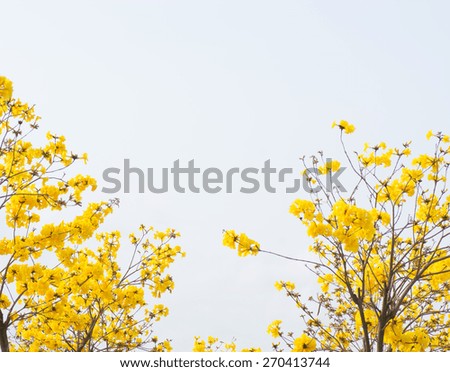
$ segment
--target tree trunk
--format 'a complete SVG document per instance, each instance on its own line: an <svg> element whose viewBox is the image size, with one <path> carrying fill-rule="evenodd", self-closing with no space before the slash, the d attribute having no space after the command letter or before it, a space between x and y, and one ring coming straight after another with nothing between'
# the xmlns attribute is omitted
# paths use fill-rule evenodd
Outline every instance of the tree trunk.
<svg viewBox="0 0 450 372"><path fill-rule="evenodd" d="M3 314L0 310L0 348L2 352L9 352L9 344L7 334L7 325L4 321L3 318Z"/></svg>
<svg viewBox="0 0 450 372"><path fill-rule="evenodd" d="M377 338L377 352L383 352L384 350L384 340L385 328L385 324L384 319L381 325L380 323L379 326Z"/></svg>

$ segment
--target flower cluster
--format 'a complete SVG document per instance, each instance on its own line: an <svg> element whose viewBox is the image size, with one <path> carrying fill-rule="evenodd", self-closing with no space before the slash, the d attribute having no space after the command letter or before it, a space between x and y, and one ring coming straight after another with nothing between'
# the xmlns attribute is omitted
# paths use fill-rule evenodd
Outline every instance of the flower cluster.
<svg viewBox="0 0 450 372"><path fill-rule="evenodd" d="M224 231L223 236L223 245L229 248L233 249L237 249L238 256L256 255L260 252L260 244L247 236L245 233L236 234L235 230L227 230L229 231Z"/></svg>

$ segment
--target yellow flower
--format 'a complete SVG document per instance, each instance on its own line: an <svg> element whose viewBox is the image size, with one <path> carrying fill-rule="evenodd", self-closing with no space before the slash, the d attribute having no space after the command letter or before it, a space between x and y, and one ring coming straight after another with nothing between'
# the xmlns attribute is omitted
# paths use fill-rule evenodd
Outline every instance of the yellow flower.
<svg viewBox="0 0 450 372"><path fill-rule="evenodd" d="M295 284L291 282L288 281L284 283L285 288L289 291L293 291L295 288Z"/></svg>
<svg viewBox="0 0 450 372"><path fill-rule="evenodd" d="M0 299L0 309L7 309L10 305L11 303L9 299L5 294L1 294Z"/></svg>
<svg viewBox="0 0 450 372"><path fill-rule="evenodd" d="M386 149L387 147L386 143L383 141L384 142L379 143L377 147L382 149Z"/></svg>
<svg viewBox="0 0 450 372"><path fill-rule="evenodd" d="M276 338L280 337L280 324L283 322L280 320L276 320L269 324L269 325L266 332L274 338Z"/></svg>
<svg viewBox="0 0 450 372"><path fill-rule="evenodd" d="M217 342L218 342L218 338L216 338L212 336L208 336L208 344L212 345L213 344Z"/></svg>
<svg viewBox="0 0 450 372"><path fill-rule="evenodd" d="M355 130L355 129L354 125L351 124L344 120L341 120L339 124L338 124L335 122L332 123L332 128L336 127L336 126L338 127L347 134L353 133Z"/></svg>
<svg viewBox="0 0 450 372"><path fill-rule="evenodd" d="M284 288L288 291L293 291L295 288L295 284L291 282L287 281L288 282L280 281L278 282L276 282L274 286L275 286L276 289L280 291Z"/></svg>
<svg viewBox="0 0 450 372"><path fill-rule="evenodd" d="M166 339L163 343L163 346L166 352L171 352L173 349L169 341L167 340Z"/></svg>
<svg viewBox="0 0 450 372"><path fill-rule="evenodd" d="M204 340L200 339L200 337L196 336L195 338L193 350L191 351L196 352L204 352L206 349L206 344Z"/></svg>
<svg viewBox="0 0 450 372"><path fill-rule="evenodd" d="M260 244L247 236L244 232L239 235L238 244L238 255L243 257L249 255L257 255L259 251Z"/></svg>
<svg viewBox="0 0 450 372"><path fill-rule="evenodd" d="M429 130L426 135L426 139L429 140L430 140L430 139L433 135L433 134L432 130Z"/></svg>
<svg viewBox="0 0 450 372"><path fill-rule="evenodd" d="M11 99L13 90L13 86L11 81L5 77L4 76L0 76L0 100L8 101Z"/></svg>
<svg viewBox="0 0 450 372"><path fill-rule="evenodd" d="M223 232L223 245L232 249L234 249L236 248L236 244L238 239L238 235L236 234L234 230L228 230Z"/></svg>
<svg viewBox="0 0 450 372"><path fill-rule="evenodd" d="M240 351L242 352L260 352L262 351L261 348L256 348L253 347L249 348L245 348Z"/></svg>
<svg viewBox="0 0 450 372"><path fill-rule="evenodd" d="M337 172L340 169L341 165L339 161L335 160L327 160L327 162L322 166L318 168L319 173L321 174L325 174L333 172Z"/></svg>
<svg viewBox="0 0 450 372"><path fill-rule="evenodd" d="M280 291L283 289L283 283L279 281L277 281L274 285L277 290Z"/></svg>
<svg viewBox="0 0 450 372"><path fill-rule="evenodd" d="M300 337L295 339L293 345L292 352L311 352L315 350L316 348L316 340L312 339L312 338L305 334L302 334Z"/></svg>
<svg viewBox="0 0 450 372"><path fill-rule="evenodd" d="M234 342L230 343L226 343L224 346L226 351L232 352L236 352L236 346Z"/></svg>
<svg viewBox="0 0 450 372"><path fill-rule="evenodd" d="M327 274L325 274L325 275L318 278L318 283L321 284L321 288L323 292L328 292L329 288L329 286L333 281L333 274L329 273Z"/></svg>
<svg viewBox="0 0 450 372"><path fill-rule="evenodd" d="M314 203L308 200L296 199L292 204L290 207L289 212L299 218L302 218L306 220L311 220L314 218L314 214L316 209L316 207Z"/></svg>
<svg viewBox="0 0 450 372"><path fill-rule="evenodd" d="M167 317L169 313L169 309L163 305L161 304L156 304L153 309L152 311L153 315L154 313L155 321L158 321L162 318L160 317Z"/></svg>

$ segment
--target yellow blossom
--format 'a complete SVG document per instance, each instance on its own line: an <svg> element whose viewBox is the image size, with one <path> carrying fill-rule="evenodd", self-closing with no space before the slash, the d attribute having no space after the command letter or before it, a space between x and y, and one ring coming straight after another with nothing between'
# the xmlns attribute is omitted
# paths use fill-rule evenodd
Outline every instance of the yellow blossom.
<svg viewBox="0 0 450 372"><path fill-rule="evenodd" d="M338 125L336 122L333 122L332 124L332 128L337 127L338 127L347 134L353 133L355 130L355 129L354 125L350 124L346 121L345 120L341 120Z"/></svg>
<svg viewBox="0 0 450 372"><path fill-rule="evenodd" d="M8 101L11 99L13 90L13 86L11 81L5 77L4 76L0 76L0 100Z"/></svg>
<svg viewBox="0 0 450 372"><path fill-rule="evenodd" d="M280 320L276 320L269 324L269 325L266 332L274 338L276 338L280 337L280 324L283 322Z"/></svg>
<svg viewBox="0 0 450 372"><path fill-rule="evenodd" d="M312 338L305 334L302 334L300 337L295 339L293 343L292 353L293 352L311 352L315 350L316 348L316 341Z"/></svg>

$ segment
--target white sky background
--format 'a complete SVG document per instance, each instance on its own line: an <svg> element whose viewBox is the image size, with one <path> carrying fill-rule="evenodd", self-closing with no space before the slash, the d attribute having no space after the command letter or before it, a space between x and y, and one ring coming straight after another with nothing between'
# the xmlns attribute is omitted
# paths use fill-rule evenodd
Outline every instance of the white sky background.
<svg viewBox="0 0 450 372"><path fill-rule="evenodd" d="M1 0L0 73L14 81L16 95L37 105L39 114L44 117L41 128L65 135L72 149L89 154L90 160L81 172L97 176L102 187L101 174L106 167L122 167L124 158L129 158L134 166L159 170L179 158L184 166L191 158L202 168L262 167L269 158L276 167L301 167L297 157L322 149L335 158L342 159L337 132L329 127L334 119L346 119L355 124L358 130L349 139L350 147L361 148L363 143L385 140L394 146L408 139L423 143L427 129L449 131L450 105L449 3L445 1L79 1L5 1ZM308 239L301 224L287 212L290 204L297 196L261 191L253 195L233 194L138 194L136 190L130 194L117 194L122 204L103 229L120 229L125 237L142 223L162 228L173 227L183 233L180 242L188 255L173 268L176 291L161 300L170 307L170 316L158 325L159 336L172 338L176 351L190 351L194 335L214 335L226 341L237 338L239 347L254 345L269 349L271 340L265 328L273 319L283 319L291 330L301 333L302 327L295 306L272 286L279 279L295 281L300 290L308 294L316 290L315 277L301 265L266 256L242 258L221 245L222 228L235 228L258 240L264 248L295 256L307 256ZM94 198L107 199L112 196L99 193Z"/></svg>

